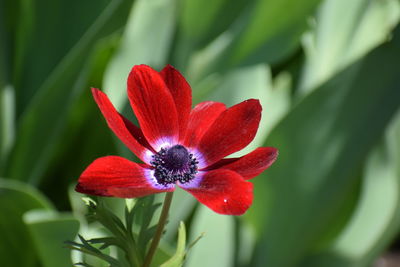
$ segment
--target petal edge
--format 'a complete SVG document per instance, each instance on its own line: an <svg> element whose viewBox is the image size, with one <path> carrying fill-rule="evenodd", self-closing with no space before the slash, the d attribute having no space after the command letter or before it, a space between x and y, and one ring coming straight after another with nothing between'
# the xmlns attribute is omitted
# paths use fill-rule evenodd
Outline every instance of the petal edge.
<svg viewBox="0 0 400 267"><path fill-rule="evenodd" d="M147 173L147 170L138 164L121 157L115 156L105 156L107 157L98 158L87 167L81 175L76 186L76 191L87 194L102 196L126 198L134 198L164 192L173 191L174 187L173 186L162 189L151 183L151 180L148 176L150 172Z"/></svg>
<svg viewBox="0 0 400 267"><path fill-rule="evenodd" d="M138 65L133 67L129 75L127 84L128 90L128 97L132 108L138 120L144 135L148 141L157 152L163 144L168 143L170 144L178 142L179 129L177 112L173 98L163 79L157 71L146 65Z"/></svg>
<svg viewBox="0 0 400 267"><path fill-rule="evenodd" d="M249 99L231 107L220 114L201 139L197 147L205 159L207 167L211 165L223 158L246 147L255 137L261 117L262 108L258 100L253 99Z"/></svg>
<svg viewBox="0 0 400 267"><path fill-rule="evenodd" d="M177 112L178 117L179 131L179 139L181 140L184 138L187 126L192 103L192 94L191 87L181 73L172 66L168 64L164 67L160 73L161 76L168 88L173 98Z"/></svg>
<svg viewBox="0 0 400 267"><path fill-rule="evenodd" d="M118 112L113 105L105 93L95 88L92 88L92 93L93 97L105 119L109 127L120 140L136 155L145 162L148 163L145 156L146 152L150 151L149 148L152 148L148 144L147 140L140 140L143 136L140 129L133 124Z"/></svg>
<svg viewBox="0 0 400 267"><path fill-rule="evenodd" d="M190 114L186 135L183 142L186 146L191 147L196 147L206 132L209 128L222 112L226 110L225 104L218 102L209 101L205 101L198 104L194 107Z"/></svg>
<svg viewBox="0 0 400 267"><path fill-rule="evenodd" d="M194 196L197 200L217 213L227 215L243 215L251 205L253 200L253 184L243 179L239 174L229 170L218 169L200 174L193 181L188 184L177 184L182 188Z"/></svg>
<svg viewBox="0 0 400 267"><path fill-rule="evenodd" d="M211 166L207 167L207 170L222 169L227 169L236 172L241 175L244 179L248 180L253 178L257 176L272 165L276 159L278 155L278 149L271 147L261 147L239 158L231 158L223 159L217 162Z"/></svg>

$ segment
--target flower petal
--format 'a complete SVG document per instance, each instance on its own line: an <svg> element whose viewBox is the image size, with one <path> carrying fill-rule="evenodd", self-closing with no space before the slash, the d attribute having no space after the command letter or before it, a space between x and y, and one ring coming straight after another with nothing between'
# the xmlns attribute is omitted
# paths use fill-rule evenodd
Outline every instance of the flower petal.
<svg viewBox="0 0 400 267"><path fill-rule="evenodd" d="M205 101L200 103L194 107L190 114L189 121L185 138L183 142L185 146L195 148L205 133L221 113L226 110L226 106L222 103L209 101Z"/></svg>
<svg viewBox="0 0 400 267"><path fill-rule="evenodd" d="M178 140L179 131L177 110L171 93L159 73L150 67L145 65L133 66L128 78L128 96L132 107L138 120L144 135L153 148L157 151L161 148L162 144L169 143L169 144L176 143Z"/></svg>
<svg viewBox="0 0 400 267"><path fill-rule="evenodd" d="M146 140L143 135L140 129L133 124L127 119L118 113L108 98L106 94L95 88L92 88L92 93L95 100L104 117L106 120L109 127L122 142L136 155L145 162L148 163L149 159L144 156L150 151L151 147Z"/></svg>
<svg viewBox="0 0 400 267"><path fill-rule="evenodd" d="M180 72L170 65L167 65L160 73L160 74L168 88L174 100L177 112L178 117L179 129L179 133L180 139L184 138L187 126L192 103L192 93L190 85L187 83L186 79L182 76Z"/></svg>
<svg viewBox="0 0 400 267"><path fill-rule="evenodd" d="M217 161L230 154L240 150L247 146L254 138L258 128L261 117L261 106L258 100L250 99L233 106L222 113L217 118L201 139L198 145L198 149L205 159L207 167L211 165Z"/></svg>
<svg viewBox="0 0 400 267"><path fill-rule="evenodd" d="M250 153L239 158L231 158L223 159L217 162L211 166L207 167L207 170L222 169L226 169L231 170L237 173L247 180L256 177L269 167L276 159L278 155L278 149L271 147L264 147L262 148L258 148Z"/></svg>
<svg viewBox="0 0 400 267"><path fill-rule="evenodd" d="M135 139L138 142L143 146L147 148L150 152L151 151L155 152L152 147L148 142L140 128L138 127L126 118L121 114L120 115L127 129Z"/></svg>
<svg viewBox="0 0 400 267"><path fill-rule="evenodd" d="M253 184L244 180L239 174L230 170L218 169L200 174L192 181L187 184L177 184L182 188L192 194L197 200L217 213L229 215L241 215L246 212L252 203L253 197Z"/></svg>
<svg viewBox="0 0 400 267"><path fill-rule="evenodd" d="M109 196L125 198L135 198L157 193L165 192L174 190L174 186L164 187L153 183L149 171L138 164L117 156L107 156L98 159L91 163L81 175L76 187L76 191L92 195L105 196Z"/></svg>

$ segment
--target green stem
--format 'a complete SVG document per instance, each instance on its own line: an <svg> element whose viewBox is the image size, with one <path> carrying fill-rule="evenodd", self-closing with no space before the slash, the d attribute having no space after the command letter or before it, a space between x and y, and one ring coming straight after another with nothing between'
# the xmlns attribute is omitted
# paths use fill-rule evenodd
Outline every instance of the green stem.
<svg viewBox="0 0 400 267"><path fill-rule="evenodd" d="M167 192L164 201L163 206L159 220L155 235L154 236L151 245L147 254L144 262L143 267L150 267L152 260L157 248L163 232L165 224L166 223L173 196L173 192Z"/></svg>
<svg viewBox="0 0 400 267"><path fill-rule="evenodd" d="M239 245L241 240L240 235L240 228L239 219L236 217L233 218L234 224L234 252L233 256L234 260L234 267L240 267L241 265L239 261L240 249L240 245Z"/></svg>
<svg viewBox="0 0 400 267"><path fill-rule="evenodd" d="M133 239L132 238L129 244L131 244L128 246L129 250L126 255L127 255L128 263L129 261L130 266L140 266L140 260L138 258L138 253L136 249L136 245Z"/></svg>

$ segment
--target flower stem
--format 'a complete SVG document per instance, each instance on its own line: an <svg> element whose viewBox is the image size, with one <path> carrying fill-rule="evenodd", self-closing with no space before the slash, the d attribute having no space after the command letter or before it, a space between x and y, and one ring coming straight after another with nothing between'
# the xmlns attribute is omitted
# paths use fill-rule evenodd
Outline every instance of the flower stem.
<svg viewBox="0 0 400 267"><path fill-rule="evenodd" d="M173 196L173 192L167 192L165 196L165 197L162 210L160 216L157 228L150 247L145 259L143 266L144 267L150 267L152 260L157 248L163 232L165 224L166 223Z"/></svg>

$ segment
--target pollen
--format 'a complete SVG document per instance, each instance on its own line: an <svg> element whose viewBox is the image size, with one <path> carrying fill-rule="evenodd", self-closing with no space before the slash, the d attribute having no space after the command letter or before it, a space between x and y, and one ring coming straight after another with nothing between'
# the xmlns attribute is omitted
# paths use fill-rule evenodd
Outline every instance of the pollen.
<svg viewBox="0 0 400 267"><path fill-rule="evenodd" d="M180 145L176 145L169 148L161 148L161 150L152 156L151 164L154 168L154 175L158 183L163 185L174 184L178 181L183 184L188 182L194 178L198 171L198 161L184 146Z"/></svg>

